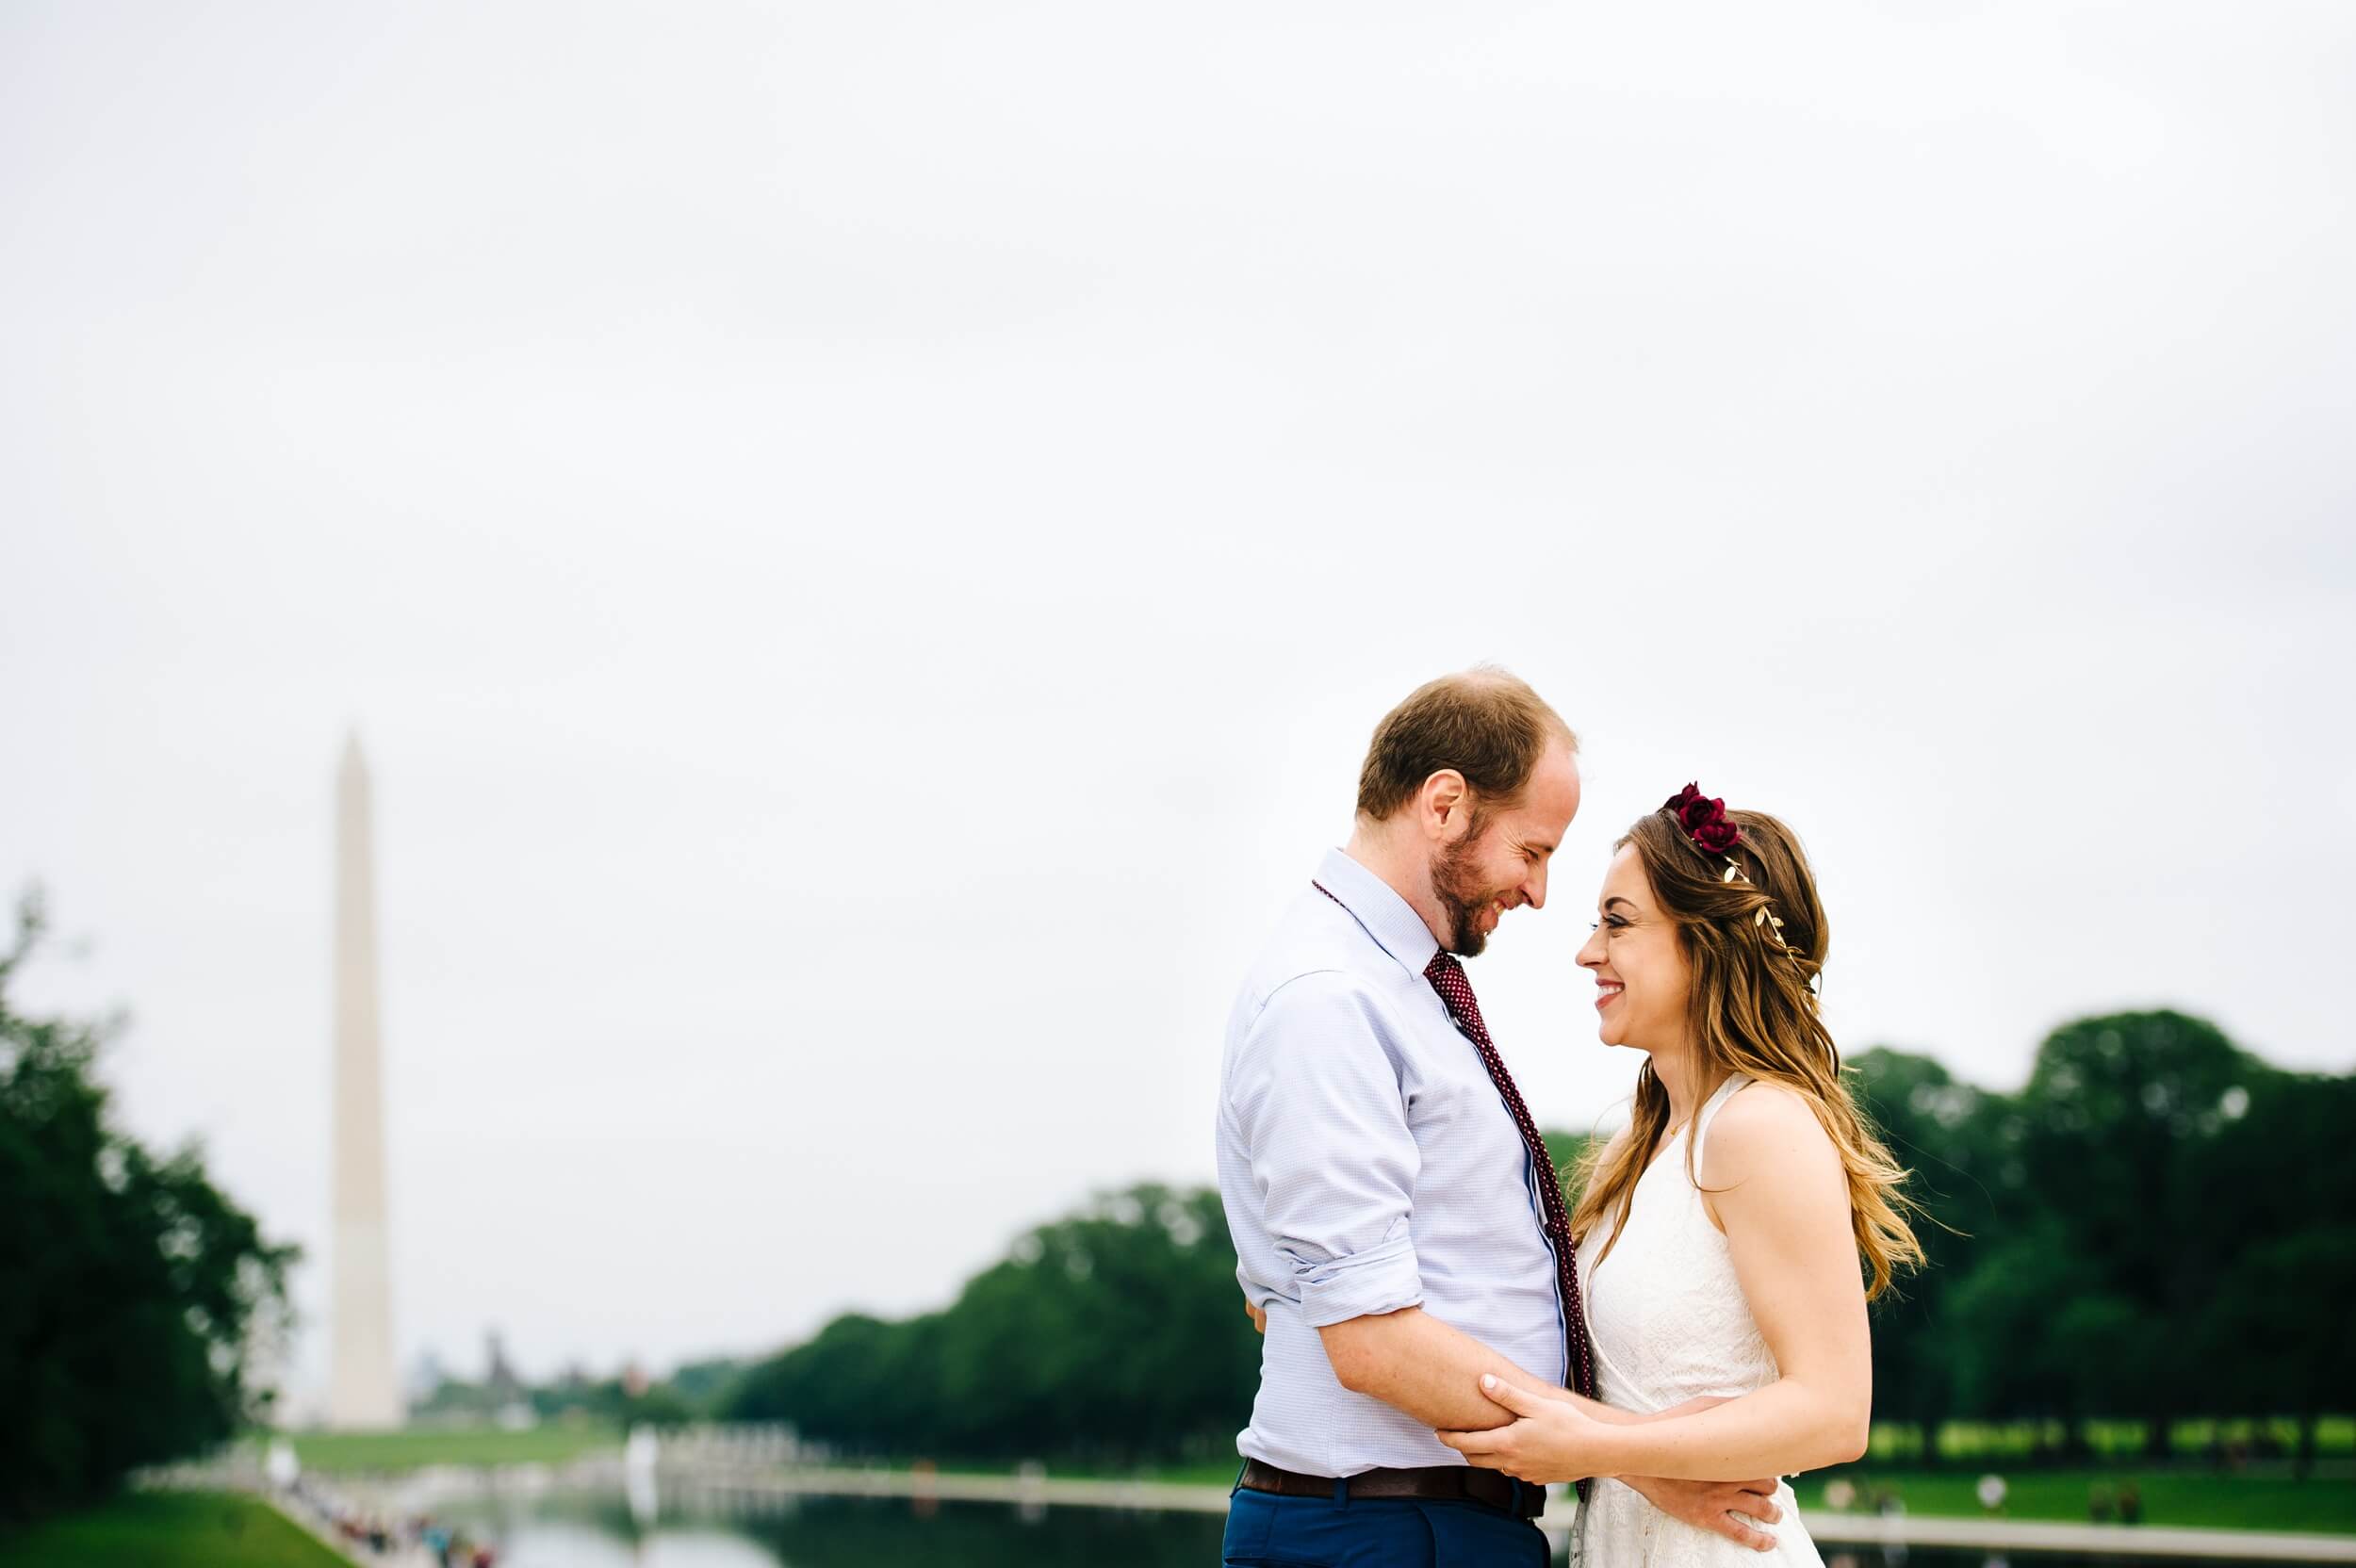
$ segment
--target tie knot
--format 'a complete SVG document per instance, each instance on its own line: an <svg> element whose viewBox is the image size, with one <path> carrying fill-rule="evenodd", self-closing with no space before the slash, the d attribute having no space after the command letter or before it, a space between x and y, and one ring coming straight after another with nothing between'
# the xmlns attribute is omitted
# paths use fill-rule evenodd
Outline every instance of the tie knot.
<svg viewBox="0 0 2356 1568"><path fill-rule="evenodd" d="M1477 1001L1462 966L1456 956L1443 950L1435 955L1424 971L1428 981L1440 997L1452 1018L1469 1029L1477 1040L1485 1044L1487 1039Z"/></svg>

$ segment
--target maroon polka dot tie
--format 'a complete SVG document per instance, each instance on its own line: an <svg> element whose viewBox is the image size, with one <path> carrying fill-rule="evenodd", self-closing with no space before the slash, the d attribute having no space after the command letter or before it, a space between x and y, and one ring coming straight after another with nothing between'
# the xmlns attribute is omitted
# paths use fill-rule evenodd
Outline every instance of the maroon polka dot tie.
<svg viewBox="0 0 2356 1568"><path fill-rule="evenodd" d="M1424 972L1462 1032L1474 1046L1524 1141L1539 1181L1544 1230L1553 1249L1565 1329L1566 1375L1579 1395L1595 1397L1592 1354L1585 1328L1567 1209L1558 1173L1530 1114L1483 1024L1474 994L1458 958L1444 950L1436 953Z"/></svg>

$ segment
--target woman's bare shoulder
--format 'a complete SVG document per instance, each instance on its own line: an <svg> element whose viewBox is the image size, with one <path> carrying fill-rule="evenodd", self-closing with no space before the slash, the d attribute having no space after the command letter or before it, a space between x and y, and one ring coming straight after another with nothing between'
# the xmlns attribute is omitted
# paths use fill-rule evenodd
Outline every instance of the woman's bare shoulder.
<svg viewBox="0 0 2356 1568"><path fill-rule="evenodd" d="M1785 1170L1796 1175L1819 1168L1839 1168L1841 1163L1834 1144L1807 1098L1785 1086L1757 1079L1728 1097L1710 1122L1702 1150L1706 1186L1737 1184L1758 1175Z"/></svg>

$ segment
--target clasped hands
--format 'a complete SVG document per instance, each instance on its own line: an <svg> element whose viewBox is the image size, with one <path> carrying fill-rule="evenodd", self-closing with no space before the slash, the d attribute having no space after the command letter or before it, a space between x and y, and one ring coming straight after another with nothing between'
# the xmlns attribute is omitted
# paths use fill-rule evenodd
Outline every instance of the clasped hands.
<svg viewBox="0 0 2356 1568"><path fill-rule="evenodd" d="M1464 1454L1473 1465L1498 1470L1528 1483L1544 1484L1613 1473L1603 1446L1610 1427L1585 1414L1569 1399L1527 1392L1491 1374L1481 1379L1482 1396L1516 1414L1507 1426L1482 1430L1437 1432L1438 1440ZM1741 1482L1716 1482L1620 1475L1614 1477L1667 1514L1761 1552L1773 1549L1775 1540L1759 1526L1779 1523L1783 1511L1772 1499L1777 1484L1773 1478ZM1661 1413L1663 1418L1692 1413L1725 1401L1705 1396ZM1258 1332L1267 1333L1267 1316L1258 1303L1247 1298L1246 1310Z"/></svg>
<svg viewBox="0 0 2356 1568"><path fill-rule="evenodd" d="M1468 1462L1537 1485L1607 1475L1633 1488L1662 1511L1760 1551L1772 1550L1775 1539L1755 1526L1777 1523L1783 1514L1772 1498L1777 1484L1774 1478L1740 1482L1700 1481L1616 1475L1609 1437L1613 1428L1585 1413L1569 1399L1524 1390L1492 1374L1479 1380L1482 1396L1514 1413L1515 1419L1504 1426L1483 1430L1438 1431L1438 1440L1464 1455ZM1661 1414L1682 1414L1724 1401L1703 1397Z"/></svg>

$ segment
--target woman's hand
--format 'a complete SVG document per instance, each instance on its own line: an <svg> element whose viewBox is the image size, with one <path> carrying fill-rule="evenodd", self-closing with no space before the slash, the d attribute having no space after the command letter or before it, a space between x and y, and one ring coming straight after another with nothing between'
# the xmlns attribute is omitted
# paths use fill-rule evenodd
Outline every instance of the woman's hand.
<svg viewBox="0 0 2356 1568"><path fill-rule="evenodd" d="M1569 1401L1530 1393L1489 1374L1479 1380L1482 1396L1515 1413L1517 1418L1507 1426L1486 1430L1437 1432L1440 1441L1463 1454L1474 1465L1494 1469L1525 1482L1543 1485L1612 1473L1615 1467L1606 1460L1606 1446L1614 1429L1583 1413Z"/></svg>

